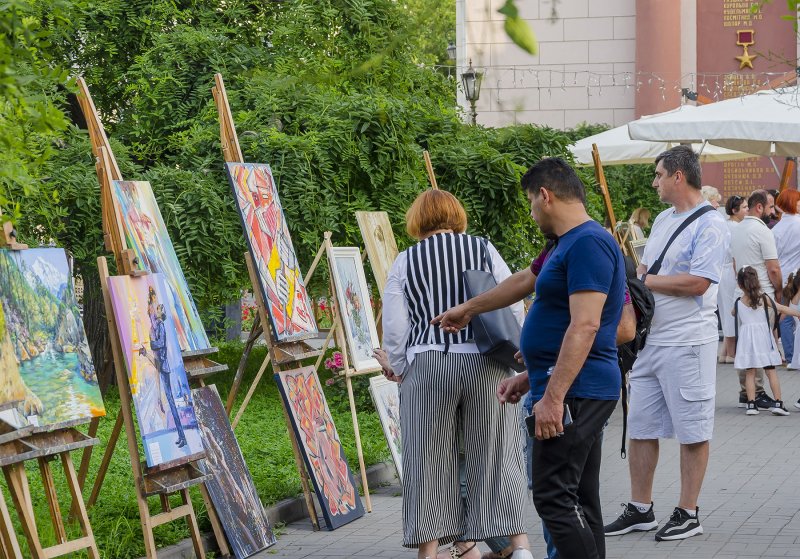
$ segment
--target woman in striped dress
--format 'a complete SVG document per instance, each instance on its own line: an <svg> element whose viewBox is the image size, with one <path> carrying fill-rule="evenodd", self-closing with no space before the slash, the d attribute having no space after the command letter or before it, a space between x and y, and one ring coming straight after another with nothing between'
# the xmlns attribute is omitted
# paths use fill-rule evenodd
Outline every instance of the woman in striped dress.
<svg viewBox="0 0 800 559"><path fill-rule="evenodd" d="M527 483L524 468L519 406L498 404L495 393L499 383L514 372L480 354L473 340L472 325L452 335L431 324L431 319L467 299L462 275L464 270L479 269L492 272L498 283L510 275L510 270L494 247L485 239L465 234L467 218L462 205L451 193L431 189L419 195L406 214L408 233L420 242L399 254L387 278L383 300L383 344L393 370L400 379L403 470L403 546L418 549L418 558L435 558L438 545L462 540L454 555L470 559L481 556L471 542L502 536L510 537L516 559L531 559L523 515ZM461 498L458 471L459 441L463 441L466 466L466 499ZM512 307L520 323L523 311L521 302Z"/></svg>

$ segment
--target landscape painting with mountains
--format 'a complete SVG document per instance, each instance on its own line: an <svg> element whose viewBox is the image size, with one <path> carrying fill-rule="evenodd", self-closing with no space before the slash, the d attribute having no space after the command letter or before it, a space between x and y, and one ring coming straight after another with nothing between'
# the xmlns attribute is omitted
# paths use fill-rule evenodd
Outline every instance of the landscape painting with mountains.
<svg viewBox="0 0 800 559"><path fill-rule="evenodd" d="M75 297L70 265L65 250L54 248L37 248L20 251L0 250L0 405L16 402L16 409L33 425L43 426L106 415L82 321Z"/></svg>

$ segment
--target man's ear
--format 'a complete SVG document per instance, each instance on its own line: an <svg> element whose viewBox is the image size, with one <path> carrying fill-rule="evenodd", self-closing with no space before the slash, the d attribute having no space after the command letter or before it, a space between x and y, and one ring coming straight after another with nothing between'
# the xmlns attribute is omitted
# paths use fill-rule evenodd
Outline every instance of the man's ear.
<svg viewBox="0 0 800 559"><path fill-rule="evenodd" d="M542 197L544 203L550 203L552 200L552 194L544 187L540 187L540 191L539 193L540 197Z"/></svg>

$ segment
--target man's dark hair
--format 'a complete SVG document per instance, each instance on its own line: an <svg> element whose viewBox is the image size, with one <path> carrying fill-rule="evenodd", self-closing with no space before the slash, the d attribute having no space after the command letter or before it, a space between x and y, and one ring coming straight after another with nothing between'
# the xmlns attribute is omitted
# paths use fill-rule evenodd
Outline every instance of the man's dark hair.
<svg viewBox="0 0 800 559"><path fill-rule="evenodd" d="M670 177L678 171L682 172L687 183L694 188L700 190L702 182L701 175L701 168L698 156L689 145L678 145L658 155L655 161L656 166L660 161Z"/></svg>
<svg viewBox="0 0 800 559"><path fill-rule="evenodd" d="M766 208L768 201L768 191L761 189L752 192L748 200L748 204L749 208L753 208L757 205L760 204Z"/></svg>
<svg viewBox="0 0 800 559"><path fill-rule="evenodd" d="M538 195L538 188L545 187L561 200L577 200L585 204L585 187L573 169L564 159L557 157L543 159L531 166L521 179L521 185L524 190Z"/></svg>

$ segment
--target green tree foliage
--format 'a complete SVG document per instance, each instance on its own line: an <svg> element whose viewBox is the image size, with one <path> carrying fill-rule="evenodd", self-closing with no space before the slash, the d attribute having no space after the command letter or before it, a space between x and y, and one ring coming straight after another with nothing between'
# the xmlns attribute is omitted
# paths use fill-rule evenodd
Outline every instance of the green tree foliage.
<svg viewBox="0 0 800 559"><path fill-rule="evenodd" d="M338 0L270 2L230 0L222 10L217 0L156 1L102 0L88 4L64 1L63 12L72 25L59 27L43 10L38 13L52 37L47 53L86 77L126 180L150 180L197 305L206 313L235 298L248 282L242 256L246 248L221 156L217 115L210 92L215 71L224 75L245 160L272 164L300 261L307 268L326 230L333 230L335 245L361 245L354 210L387 210L402 248L412 242L404 235L404 212L416 195L427 186L421 151L430 150L440 186L461 197L470 215L470 231L488 235L515 268L523 266L539 248L540 239L519 186L520 175L534 161L547 155L565 155L570 135L532 125L493 130L465 125L455 106L455 81L417 63L434 61L437 46L420 48L414 26L432 16L416 12L431 4L425 0ZM91 284L95 258L102 250L98 188L86 133L73 127L60 133L59 148L45 167L47 179L38 193L26 193L17 182L10 189L13 201L25 200L25 214L18 227L30 238L55 239L75 253L78 269ZM633 187L640 181L618 180L608 171L617 214L626 217L639 201ZM590 213L599 220L603 219L602 199L594 192L589 197ZM311 290L320 293L328 289L322 274ZM583 171L589 185L593 175Z"/></svg>

